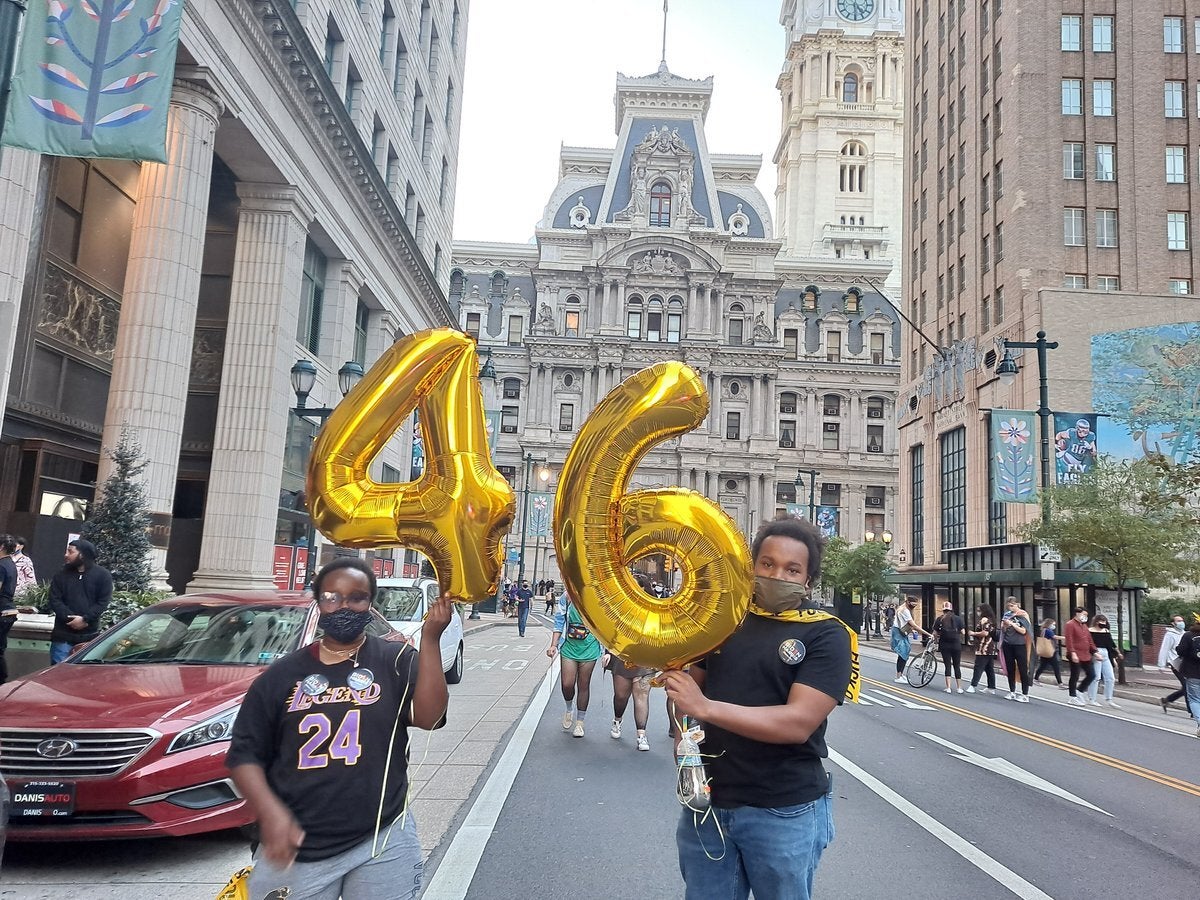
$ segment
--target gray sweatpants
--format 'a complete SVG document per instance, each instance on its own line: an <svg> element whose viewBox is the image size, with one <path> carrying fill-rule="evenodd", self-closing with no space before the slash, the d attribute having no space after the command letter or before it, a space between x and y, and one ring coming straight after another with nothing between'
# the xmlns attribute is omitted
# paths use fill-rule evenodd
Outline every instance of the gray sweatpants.
<svg viewBox="0 0 1200 900"><path fill-rule="evenodd" d="M392 827L384 850L372 860L373 834L360 844L341 854L315 862L298 862L286 869L280 869L263 859L261 847L256 855L248 886L249 897L260 900L277 889L286 886L292 888L287 900L398 900L417 897L421 887L423 860L412 812L405 817L403 827L399 821ZM382 828L376 847L382 847L389 829Z"/></svg>

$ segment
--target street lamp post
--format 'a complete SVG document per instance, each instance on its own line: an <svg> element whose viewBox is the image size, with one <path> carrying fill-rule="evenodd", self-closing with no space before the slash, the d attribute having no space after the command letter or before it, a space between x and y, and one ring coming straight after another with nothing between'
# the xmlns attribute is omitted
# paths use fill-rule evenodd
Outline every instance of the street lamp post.
<svg viewBox="0 0 1200 900"><path fill-rule="evenodd" d="M815 522L815 483L819 473L813 469L799 469L794 482L798 492L803 489L804 482L803 475L809 475L809 523Z"/></svg>
<svg viewBox="0 0 1200 900"><path fill-rule="evenodd" d="M885 547L885 555L890 561L891 555L891 547L893 540L893 533L885 529L881 532L877 533L869 529L864 534L865 541L869 543L878 540ZM875 613L864 621L864 629L869 640L871 623L873 619L876 636L882 636L879 617L879 601L877 596L871 600L875 605Z"/></svg>
<svg viewBox="0 0 1200 900"><path fill-rule="evenodd" d="M314 386L318 372L316 365L309 359L303 358L296 361L290 371L290 381L298 404L290 411L298 417L321 427L335 409L329 407L306 407L307 400ZM344 363L337 373L339 391L344 398L364 376L364 369L358 361L349 360ZM306 547L305 588L310 588L315 564L315 526L309 513L306 526Z"/></svg>
<svg viewBox="0 0 1200 900"><path fill-rule="evenodd" d="M1039 382L1039 408L1037 412L1040 422L1041 466L1041 516L1043 524L1048 523L1050 510L1047 498L1047 492L1050 486L1050 460L1052 427L1048 391L1047 368L1047 351L1059 348L1058 342L1047 341L1045 331L1038 331L1036 341L1029 342L1004 340L1003 345L1003 355L994 371L1003 385L1007 386L1012 384L1020 370L1018 363L1011 355L1010 348L1037 350Z"/></svg>
<svg viewBox="0 0 1200 900"><path fill-rule="evenodd" d="M525 573L525 556L529 510L530 483L532 479L532 471L535 460L531 453L525 452L523 459L525 464L523 496L521 538L518 565L518 585L523 581ZM538 473L538 479L544 483L548 481L551 473L542 460Z"/></svg>

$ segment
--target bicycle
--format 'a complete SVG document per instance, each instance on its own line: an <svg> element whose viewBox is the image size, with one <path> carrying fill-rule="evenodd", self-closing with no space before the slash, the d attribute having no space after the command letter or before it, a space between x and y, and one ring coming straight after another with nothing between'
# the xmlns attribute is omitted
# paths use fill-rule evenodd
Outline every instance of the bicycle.
<svg viewBox="0 0 1200 900"><path fill-rule="evenodd" d="M937 647L933 641L927 641L921 655L910 658L905 669L905 676L911 687L922 688L931 683L938 671Z"/></svg>

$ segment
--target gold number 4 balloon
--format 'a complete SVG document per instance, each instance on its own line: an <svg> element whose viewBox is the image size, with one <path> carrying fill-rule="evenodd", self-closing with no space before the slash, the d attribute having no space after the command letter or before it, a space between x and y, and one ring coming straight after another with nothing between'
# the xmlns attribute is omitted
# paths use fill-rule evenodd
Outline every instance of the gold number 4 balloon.
<svg viewBox="0 0 1200 900"><path fill-rule="evenodd" d="M502 564L501 540L513 521L514 491L491 462L478 375L478 360L473 339L457 331L436 328L397 340L334 411L316 439L307 476L308 509L316 526L335 543L350 547L410 546L426 554L435 569L442 591L466 602L478 602L493 592ZM417 481L401 484L379 484L369 476L367 467L416 407L425 445L426 467Z"/></svg>
<svg viewBox="0 0 1200 900"><path fill-rule="evenodd" d="M652 446L697 428L708 412L708 398L699 374L685 364L667 361L634 374L606 396L587 419L564 464L556 497L554 536L560 569L568 593L601 643L629 665L671 669L700 658L728 638L746 615L752 591L751 561L746 542L734 522L716 504L696 492L678 488L626 492L633 471ZM683 572L680 590L669 598L654 598L639 588L628 567L638 559L658 552L675 558Z"/></svg>

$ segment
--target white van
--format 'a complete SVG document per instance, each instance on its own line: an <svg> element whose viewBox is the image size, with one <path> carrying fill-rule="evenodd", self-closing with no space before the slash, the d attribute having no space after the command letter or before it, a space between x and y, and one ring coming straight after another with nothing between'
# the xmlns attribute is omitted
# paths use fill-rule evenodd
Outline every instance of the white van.
<svg viewBox="0 0 1200 900"><path fill-rule="evenodd" d="M379 578L375 606L391 625L408 636L419 650L424 617L430 606L439 597L439 585L433 578ZM461 618L455 608L449 624L442 635L440 644L443 667L448 684L456 684L461 681L464 669L464 632Z"/></svg>

